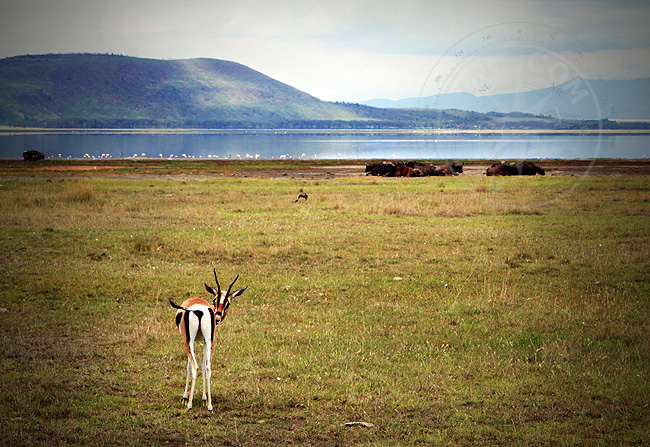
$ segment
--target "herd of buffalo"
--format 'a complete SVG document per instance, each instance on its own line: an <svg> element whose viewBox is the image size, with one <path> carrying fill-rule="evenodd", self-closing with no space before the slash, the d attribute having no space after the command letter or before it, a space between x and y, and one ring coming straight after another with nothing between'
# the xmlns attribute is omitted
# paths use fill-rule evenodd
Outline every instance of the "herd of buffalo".
<svg viewBox="0 0 650 447"><path fill-rule="evenodd" d="M447 164L438 166L429 164L425 164L413 161L407 162L398 162L394 163L390 162L375 163L366 165L366 175L393 177L411 177L436 176L457 175L463 171L463 166L456 164Z"/></svg>
<svg viewBox="0 0 650 447"><path fill-rule="evenodd" d="M372 163L366 164L365 175L392 177L409 177L442 176L457 175L463 172L463 165L453 163L441 165L426 164L414 161L406 162L392 162ZM492 164L486 171L486 176L537 175L535 174L545 175L545 170L531 162L525 161L518 163L510 163L504 162Z"/></svg>

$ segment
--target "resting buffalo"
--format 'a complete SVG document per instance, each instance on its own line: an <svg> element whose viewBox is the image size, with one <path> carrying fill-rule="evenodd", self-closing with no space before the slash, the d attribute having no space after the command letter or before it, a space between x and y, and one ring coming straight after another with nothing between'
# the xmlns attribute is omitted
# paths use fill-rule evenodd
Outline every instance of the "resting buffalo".
<svg viewBox="0 0 650 447"><path fill-rule="evenodd" d="M463 171L463 166L458 164L449 164L438 166L430 164L426 164L414 161L402 162L390 163L386 162L371 164L367 164L365 169L366 175L377 175L391 177L405 177L436 176L457 175Z"/></svg>
<svg viewBox="0 0 650 447"><path fill-rule="evenodd" d="M396 165L396 171L394 176L401 177L417 177L421 176L421 172L418 170L404 164L400 164Z"/></svg>
<svg viewBox="0 0 650 447"><path fill-rule="evenodd" d="M441 165L436 167L437 170L443 174L437 174L440 175L458 175L458 173L462 173L463 171L463 165L456 164L454 163L450 163L452 164Z"/></svg>
<svg viewBox="0 0 650 447"><path fill-rule="evenodd" d="M445 174L438 170L436 166L428 164L417 164L416 167L421 173L422 176L438 176L443 175Z"/></svg>
<svg viewBox="0 0 650 447"><path fill-rule="evenodd" d="M513 175L517 175L516 168L512 165L504 163L493 163L486 171L486 176L500 176Z"/></svg>
<svg viewBox="0 0 650 447"><path fill-rule="evenodd" d="M506 163L493 163L486 171L486 176L501 176L524 175L537 175L535 174L545 175L544 169L535 165L533 162L521 162L516 164Z"/></svg>
<svg viewBox="0 0 650 447"><path fill-rule="evenodd" d="M544 169L538 166L531 162L523 162L517 165L520 171L520 175L534 175L538 174L541 175L545 175Z"/></svg>
<svg viewBox="0 0 650 447"><path fill-rule="evenodd" d="M381 176L395 176L396 168L395 164L390 163L386 163L385 162L381 163L367 164L365 169L366 175Z"/></svg>
<svg viewBox="0 0 650 447"><path fill-rule="evenodd" d="M35 161L44 159L45 157L43 153L35 150L27 150L29 151L24 151L23 154L24 161Z"/></svg>

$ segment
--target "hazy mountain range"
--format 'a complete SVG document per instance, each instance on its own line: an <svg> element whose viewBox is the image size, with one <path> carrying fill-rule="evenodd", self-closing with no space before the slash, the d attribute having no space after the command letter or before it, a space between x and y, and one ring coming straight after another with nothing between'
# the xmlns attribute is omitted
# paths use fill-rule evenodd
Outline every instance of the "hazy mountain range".
<svg viewBox="0 0 650 447"><path fill-rule="evenodd" d="M650 78L619 81L615 80L590 80L576 78L565 83L547 88L518 93L478 96L467 93L454 93L396 100L382 99L375 99L359 102L368 106L386 108L425 108L458 109L486 113L490 112L505 113L520 112L548 116L561 119L650 119Z"/></svg>

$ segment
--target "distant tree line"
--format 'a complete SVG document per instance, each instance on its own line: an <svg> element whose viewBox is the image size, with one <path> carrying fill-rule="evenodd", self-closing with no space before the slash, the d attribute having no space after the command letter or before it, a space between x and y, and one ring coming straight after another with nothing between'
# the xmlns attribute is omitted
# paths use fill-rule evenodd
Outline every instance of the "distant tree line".
<svg viewBox="0 0 650 447"><path fill-rule="evenodd" d="M56 119L44 120L26 119L7 121L4 125L15 127L67 128L98 129L102 128L129 129L143 128L150 129L181 129L185 128L208 129L341 129L353 130L358 129L418 129L431 128L473 130L500 130L504 129L521 130L574 130L597 129L629 130L650 129L650 122L635 122L629 123L606 120L555 120L530 118L516 121L502 122L487 118L483 114L479 117L469 116L451 116L445 117L443 112L438 119L400 119L334 120L233 120L142 119L78 118Z"/></svg>

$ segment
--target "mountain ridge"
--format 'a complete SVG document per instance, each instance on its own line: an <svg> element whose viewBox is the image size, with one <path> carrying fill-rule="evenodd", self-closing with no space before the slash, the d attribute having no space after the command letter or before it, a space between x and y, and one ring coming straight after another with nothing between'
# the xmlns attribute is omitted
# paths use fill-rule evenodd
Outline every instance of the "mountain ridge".
<svg viewBox="0 0 650 447"><path fill-rule="evenodd" d="M516 112L550 116L560 119L650 119L650 78L641 78L629 80L591 80L577 77L559 85L525 92L478 96L463 92L434 95L418 98L406 98L395 100L377 98L358 102L368 106L384 108L436 108L465 110L483 113L511 113Z"/></svg>

